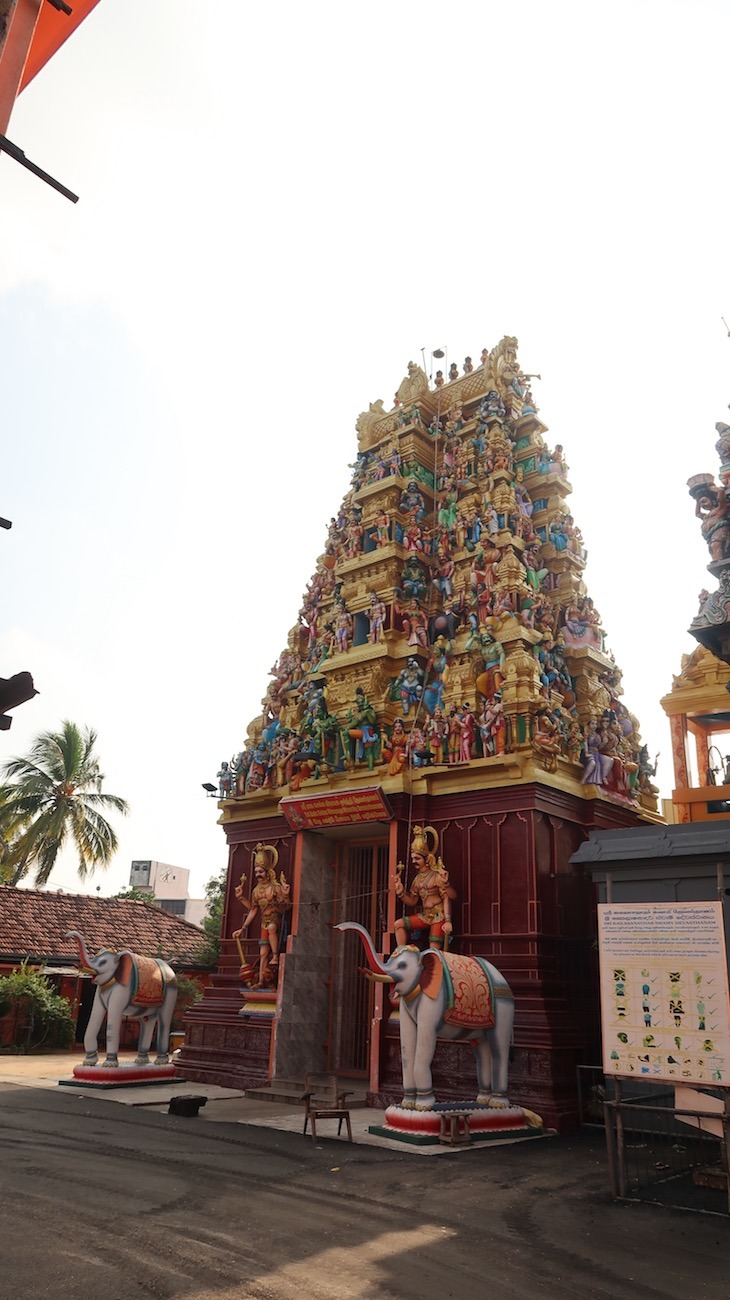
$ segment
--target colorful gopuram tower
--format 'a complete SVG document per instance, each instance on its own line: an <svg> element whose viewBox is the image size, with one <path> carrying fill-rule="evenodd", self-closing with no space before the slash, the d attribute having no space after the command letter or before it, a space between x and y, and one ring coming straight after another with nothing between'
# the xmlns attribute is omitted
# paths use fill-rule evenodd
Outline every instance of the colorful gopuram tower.
<svg viewBox="0 0 730 1300"><path fill-rule="evenodd" d="M637 722L622 701L621 677L583 578L587 552L568 505L571 488L561 445L549 449L530 387L517 362L517 340L509 337L432 384L412 362L389 411L378 401L357 419L358 446L350 486L330 526L299 614L242 749L220 772L221 820L231 850L222 955L214 985L192 1014L181 1064L187 1078L244 1086L326 1070L363 1075L374 1101L395 1100L400 1088L400 1045L388 996L358 975L359 946L330 927L343 919L365 924L380 952L391 951L397 915L396 878L410 882L410 847L415 825L430 828L456 895L452 905L454 950L487 956L504 972L515 992L517 1009L511 1092L553 1124L569 1123L576 1115L576 1065L598 1061L593 885L569 860L590 830L660 820ZM465 1096L474 1072L463 1045L439 1043L435 1061L435 1087L443 1098ZM275 922L291 906L271 963L257 964L259 925L268 906ZM245 932L254 868L269 893Z"/></svg>

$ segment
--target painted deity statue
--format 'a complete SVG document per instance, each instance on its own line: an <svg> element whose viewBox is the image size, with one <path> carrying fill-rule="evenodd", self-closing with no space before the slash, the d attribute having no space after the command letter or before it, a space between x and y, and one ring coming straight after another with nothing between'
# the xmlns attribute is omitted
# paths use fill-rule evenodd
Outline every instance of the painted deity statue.
<svg viewBox="0 0 730 1300"><path fill-rule="evenodd" d="M428 932L429 947L440 950L448 947L448 937L452 933L451 904L457 893L449 883L449 876L441 858L437 856L439 837L433 827L415 826L411 849L411 862L415 873L408 891L402 881L402 863L396 870L394 885L396 896L409 906L417 909L414 914L396 919L394 931L398 945L408 944L411 933ZM429 848L429 834L433 839Z"/></svg>
<svg viewBox="0 0 730 1300"><path fill-rule="evenodd" d="M713 482L707 482L701 495L697 495L695 515L700 519L702 534L708 546L712 562L730 558L730 503L728 499L728 489L724 484L720 488Z"/></svg>
<svg viewBox="0 0 730 1300"><path fill-rule="evenodd" d="M406 598L421 600L427 590L427 586L423 566L412 553L406 560L401 577L401 589Z"/></svg>
<svg viewBox="0 0 730 1300"><path fill-rule="evenodd" d="M336 648L339 653L345 653L348 651L352 634L353 626L352 618L343 602L338 602L336 606L334 626Z"/></svg>
<svg viewBox="0 0 730 1300"><path fill-rule="evenodd" d="M375 525L370 530L370 532L376 547L381 547L387 545L390 540L391 518L389 514L385 509L381 508L377 513L375 519Z"/></svg>
<svg viewBox="0 0 730 1300"><path fill-rule="evenodd" d="M532 740L532 749L536 756L541 759L546 772L554 773L557 769L558 759L561 749L561 742L558 724L549 709L539 708L535 716L534 729Z"/></svg>
<svg viewBox="0 0 730 1300"><path fill-rule="evenodd" d="M401 611L399 607L397 612L401 613L403 628L406 634L409 646L419 646L426 650L428 646L428 625L426 616L416 598L412 598L406 611Z"/></svg>
<svg viewBox="0 0 730 1300"><path fill-rule="evenodd" d="M478 720L478 728L480 736L483 756L488 757L504 753L506 741L506 723L501 698L501 692L497 691L491 699L485 699Z"/></svg>
<svg viewBox="0 0 730 1300"><path fill-rule="evenodd" d="M482 627L476 635L472 634L464 647L468 651L474 647L473 668L477 690L488 700L501 688L504 679L503 668L505 653L502 644L493 637L487 628Z"/></svg>
<svg viewBox="0 0 730 1300"><path fill-rule="evenodd" d="M449 674L448 656L451 643L440 633L433 643L432 654L425 686L423 693L423 702L428 713L433 716L435 710L443 708L443 697Z"/></svg>
<svg viewBox="0 0 730 1300"><path fill-rule="evenodd" d="M425 731L432 764L439 765L443 764L447 740L447 723L441 707L436 706L427 721Z"/></svg>
<svg viewBox="0 0 730 1300"><path fill-rule="evenodd" d="M408 742L409 738L402 719L396 718L389 738L383 752L387 765L387 774L392 775L399 775L408 761Z"/></svg>
<svg viewBox="0 0 730 1300"><path fill-rule="evenodd" d="M370 596L370 608L366 611L369 622L369 639L371 644L376 644L383 641L383 630L386 622L387 614L386 605L376 591L371 591Z"/></svg>
<svg viewBox="0 0 730 1300"><path fill-rule="evenodd" d="M395 700L399 695L404 716L407 717L412 706L417 707L423 694L424 672L415 658L410 657L405 666L393 681L391 693Z"/></svg>
<svg viewBox="0 0 730 1300"><path fill-rule="evenodd" d="M345 751L354 753L354 761L365 761L371 771L376 760L380 737L376 729L377 719L375 710L362 688L358 686L356 690L355 703L346 716L343 740Z"/></svg>
<svg viewBox="0 0 730 1300"><path fill-rule="evenodd" d="M246 932L259 913L261 917L259 975L259 985L263 987L276 982L276 969L279 963L280 941L283 917L290 906L290 895L291 889L282 872L278 881L275 870L278 863L278 850L273 846L258 842L252 856L255 883L250 899L245 896L245 874L234 891L236 897L248 911L241 928L233 933L233 938L237 939Z"/></svg>
<svg viewBox="0 0 730 1300"><path fill-rule="evenodd" d="M581 780L583 784L605 785L609 771L613 764L602 751L598 722L593 718L588 724L583 742L583 753L582 758L584 769Z"/></svg>
<svg viewBox="0 0 730 1300"><path fill-rule="evenodd" d="M219 798L222 800L232 797L235 781L235 772L229 767L229 763L224 760L217 774L217 778L219 783Z"/></svg>

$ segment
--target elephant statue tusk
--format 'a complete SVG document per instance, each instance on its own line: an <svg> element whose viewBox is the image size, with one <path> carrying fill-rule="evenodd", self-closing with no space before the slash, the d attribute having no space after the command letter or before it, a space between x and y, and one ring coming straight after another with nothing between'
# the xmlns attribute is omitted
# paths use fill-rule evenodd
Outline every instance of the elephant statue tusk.
<svg viewBox="0 0 730 1300"><path fill-rule="evenodd" d="M362 967L358 967L358 972L364 976L369 981L374 983L387 984L393 983L392 977L386 975L381 973L376 973L371 971L367 968Z"/></svg>

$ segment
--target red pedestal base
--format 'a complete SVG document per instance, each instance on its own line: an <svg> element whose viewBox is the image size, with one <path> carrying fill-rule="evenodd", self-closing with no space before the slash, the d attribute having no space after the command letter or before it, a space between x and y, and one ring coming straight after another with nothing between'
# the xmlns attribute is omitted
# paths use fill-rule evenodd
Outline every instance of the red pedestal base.
<svg viewBox="0 0 730 1300"><path fill-rule="evenodd" d="M114 1088L134 1086L146 1086L184 1081L176 1071L173 1064L141 1066L124 1064L117 1067L92 1066L76 1065L73 1070L73 1079L58 1081L62 1085L79 1085L98 1088Z"/></svg>
<svg viewBox="0 0 730 1300"><path fill-rule="evenodd" d="M418 1111L391 1105L385 1112L386 1124L381 1126L371 1126L369 1132L397 1140L421 1144L434 1144L448 1139L448 1134L458 1139L453 1145L467 1145L471 1142L510 1137L533 1137L541 1135L544 1131L539 1117L516 1106L497 1108L466 1106L447 1109Z"/></svg>

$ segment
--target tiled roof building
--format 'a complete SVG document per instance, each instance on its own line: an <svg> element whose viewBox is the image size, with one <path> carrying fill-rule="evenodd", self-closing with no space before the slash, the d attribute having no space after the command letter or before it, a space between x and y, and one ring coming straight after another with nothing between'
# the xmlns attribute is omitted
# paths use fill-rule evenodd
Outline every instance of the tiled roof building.
<svg viewBox="0 0 730 1300"><path fill-rule="evenodd" d="M177 967L207 967L203 952L205 937L199 928L148 903L133 900L97 898L85 895L62 894L0 886L0 965L14 964L18 959L28 958L75 966L79 960L75 941L64 939L66 932L73 929L83 934L90 950L127 948L145 955L162 957Z"/></svg>

